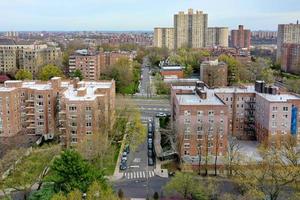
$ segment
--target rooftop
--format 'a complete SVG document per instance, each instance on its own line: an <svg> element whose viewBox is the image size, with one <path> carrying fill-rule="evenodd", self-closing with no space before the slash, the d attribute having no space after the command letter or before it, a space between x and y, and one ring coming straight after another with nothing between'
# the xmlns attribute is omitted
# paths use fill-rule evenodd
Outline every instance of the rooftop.
<svg viewBox="0 0 300 200"><path fill-rule="evenodd" d="M257 95L258 95L265 98L267 100L271 102L287 102L289 100L300 100L300 97L297 96L292 94L281 94L275 95L263 93L257 93Z"/></svg>

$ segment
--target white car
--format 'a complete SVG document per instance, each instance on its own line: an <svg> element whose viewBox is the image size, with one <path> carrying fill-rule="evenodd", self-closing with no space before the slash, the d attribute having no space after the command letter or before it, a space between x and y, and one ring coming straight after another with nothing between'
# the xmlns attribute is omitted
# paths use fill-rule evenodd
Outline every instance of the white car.
<svg viewBox="0 0 300 200"><path fill-rule="evenodd" d="M156 117L166 117L168 115L165 113L159 112L161 113L156 114Z"/></svg>

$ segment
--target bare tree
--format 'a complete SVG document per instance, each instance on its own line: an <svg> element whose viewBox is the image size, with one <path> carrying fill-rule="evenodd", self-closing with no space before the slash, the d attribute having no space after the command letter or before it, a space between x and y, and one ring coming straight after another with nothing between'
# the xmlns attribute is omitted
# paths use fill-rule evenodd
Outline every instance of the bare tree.
<svg viewBox="0 0 300 200"><path fill-rule="evenodd" d="M232 137L228 136L228 145L226 154L225 159L225 164L228 175L231 176L233 175L234 166L238 164L240 159L240 151L241 147L238 141L235 137Z"/></svg>

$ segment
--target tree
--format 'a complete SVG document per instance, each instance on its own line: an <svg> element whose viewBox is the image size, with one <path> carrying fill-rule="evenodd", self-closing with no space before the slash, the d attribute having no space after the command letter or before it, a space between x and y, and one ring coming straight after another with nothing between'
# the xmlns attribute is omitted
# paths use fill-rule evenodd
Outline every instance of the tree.
<svg viewBox="0 0 300 200"><path fill-rule="evenodd" d="M223 61L223 62L227 63L228 67L228 79L229 85L233 85L239 82L239 69L241 65L242 64L235 59L235 58L225 55L222 55L220 56L219 57L219 61Z"/></svg>
<svg viewBox="0 0 300 200"><path fill-rule="evenodd" d="M60 192L56 194L50 199L53 200L67 200L67 199L63 192Z"/></svg>
<svg viewBox="0 0 300 200"><path fill-rule="evenodd" d="M243 165L238 166L237 174L236 179L238 184L246 191L252 191L257 194L259 194L265 198L269 198L271 200L277 200L282 192L284 191L287 186L291 186L295 184L299 177L300 171L299 166L290 165L282 155L278 149L271 147L267 149L262 147L260 150L261 161L256 161L250 160L246 161Z"/></svg>
<svg viewBox="0 0 300 200"><path fill-rule="evenodd" d="M54 194L54 188L53 184L47 183L39 190L35 191L30 195L29 200L47 200L51 199L51 198Z"/></svg>
<svg viewBox="0 0 300 200"><path fill-rule="evenodd" d="M111 66L102 74L102 78L105 79L114 79L116 83L116 90L118 93L125 94L132 94L136 92L138 88L141 70L140 68L141 66L138 62L134 61L131 61L127 58L120 58L115 64Z"/></svg>
<svg viewBox="0 0 300 200"><path fill-rule="evenodd" d="M179 194L185 199L190 199L188 198L203 200L207 199L207 198L203 189L199 183L191 174L184 173L178 172L165 187L166 191L169 193L173 194L174 192Z"/></svg>
<svg viewBox="0 0 300 200"><path fill-rule="evenodd" d="M79 78L80 81L83 80L84 76L83 78L82 72L78 69L76 69L71 75L72 78L77 78L75 77Z"/></svg>
<svg viewBox="0 0 300 200"><path fill-rule="evenodd" d="M80 190L76 189L75 190L70 192L67 196L67 199L70 200L82 200L82 194Z"/></svg>
<svg viewBox="0 0 300 200"><path fill-rule="evenodd" d="M63 74L62 70L58 67L54 65L49 64L49 65L44 66L41 70L38 76L40 80L45 81L47 81L54 77L62 77L63 75Z"/></svg>
<svg viewBox="0 0 300 200"><path fill-rule="evenodd" d="M68 149L61 153L60 157L56 158L51 166L51 170L52 174L49 178L49 180L54 182L55 190L58 191L62 191L67 193L75 189L79 189L81 191L85 192L90 184L94 181L99 181L104 184L106 183L102 172L93 168L90 164L83 160L81 156L77 151Z"/></svg>
<svg viewBox="0 0 300 200"><path fill-rule="evenodd" d="M228 140L228 145L226 154L225 159L225 167L229 176L231 176L233 175L234 167L239 164L240 158L240 144L239 144L237 139L233 137L229 137Z"/></svg>
<svg viewBox="0 0 300 200"><path fill-rule="evenodd" d="M96 181L89 186L87 193L87 200L118 200L118 197L116 196L111 188Z"/></svg>
<svg viewBox="0 0 300 200"><path fill-rule="evenodd" d="M33 78L33 76L31 72L24 69L20 69L22 70L19 70L16 74L15 78L18 80L32 80Z"/></svg>

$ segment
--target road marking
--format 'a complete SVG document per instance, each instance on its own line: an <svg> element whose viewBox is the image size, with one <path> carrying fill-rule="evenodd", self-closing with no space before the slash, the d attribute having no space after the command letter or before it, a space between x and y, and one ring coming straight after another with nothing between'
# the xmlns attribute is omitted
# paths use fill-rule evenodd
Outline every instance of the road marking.
<svg viewBox="0 0 300 200"><path fill-rule="evenodd" d="M139 168L139 165L133 165L131 166L129 167L131 168Z"/></svg>
<svg viewBox="0 0 300 200"><path fill-rule="evenodd" d="M155 176L154 171L136 171L132 172L126 172L122 175L124 175L123 177L126 179L143 179L150 178Z"/></svg>

